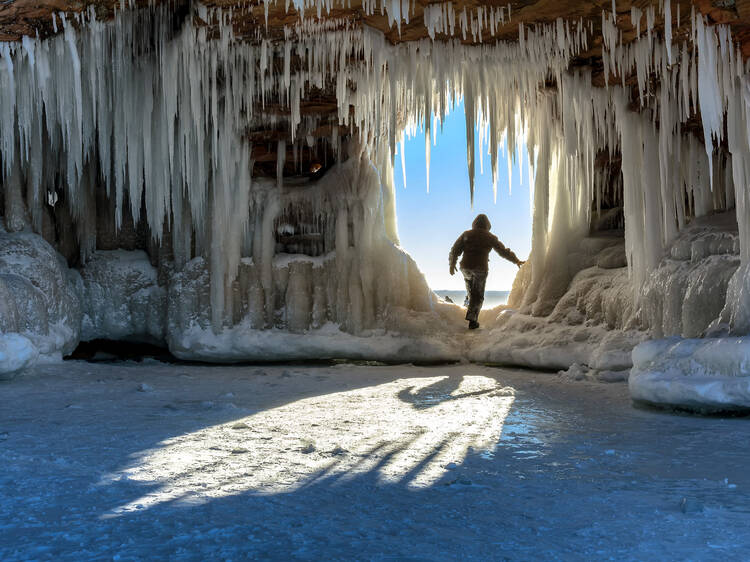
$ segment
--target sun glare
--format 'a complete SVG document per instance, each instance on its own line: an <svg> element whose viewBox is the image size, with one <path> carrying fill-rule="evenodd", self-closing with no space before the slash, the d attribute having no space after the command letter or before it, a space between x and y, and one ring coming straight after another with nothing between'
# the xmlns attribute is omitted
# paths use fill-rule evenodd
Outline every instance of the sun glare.
<svg viewBox="0 0 750 562"><path fill-rule="evenodd" d="M405 485L412 488L430 486L442 477L451 463L460 464L470 451L492 453L501 436L504 422L514 401L514 389L502 387L493 379L481 376L450 376L399 380L376 386L308 398L163 441L160 446L140 454L129 467L105 477L101 484L124 480L153 487L151 492L108 513L106 518L146 509L165 502L190 505L240 493L271 494L289 492L320 481L341 482L369 473L374 474L379 483Z"/></svg>

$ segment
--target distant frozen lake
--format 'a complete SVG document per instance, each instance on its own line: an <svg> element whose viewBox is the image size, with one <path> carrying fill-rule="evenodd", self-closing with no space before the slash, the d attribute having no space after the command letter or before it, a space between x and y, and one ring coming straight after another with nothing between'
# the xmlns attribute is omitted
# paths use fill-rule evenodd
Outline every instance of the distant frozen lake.
<svg viewBox="0 0 750 562"><path fill-rule="evenodd" d="M482 309L491 309L497 306L506 304L507 302L510 291L486 291ZM466 292L461 290L433 290L436 294L443 298L448 297L456 304L463 305L466 296Z"/></svg>

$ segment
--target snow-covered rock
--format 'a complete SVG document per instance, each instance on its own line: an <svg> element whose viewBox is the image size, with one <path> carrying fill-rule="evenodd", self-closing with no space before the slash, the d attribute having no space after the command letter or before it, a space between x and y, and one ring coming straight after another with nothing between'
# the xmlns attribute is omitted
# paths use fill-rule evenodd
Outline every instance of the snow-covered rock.
<svg viewBox="0 0 750 562"><path fill-rule="evenodd" d="M5 380L13 378L24 369L33 364L39 354L39 352L35 345L25 336L18 334L0 334L0 380Z"/></svg>
<svg viewBox="0 0 750 562"><path fill-rule="evenodd" d="M82 306L83 312L81 338L84 342L95 339L127 339L159 343L165 340L166 302L166 290L158 285L156 268L152 266L146 253L139 250L132 251L117 250L113 251L96 251L81 270L82 284Z"/></svg>
<svg viewBox="0 0 750 562"><path fill-rule="evenodd" d="M704 335L711 325L719 322L720 316L727 316L724 322L730 322L729 311L726 305L729 286L740 264L737 224L734 211L696 219L678 235L657 267L646 280L641 300L642 322L655 337L673 336L698 337Z"/></svg>
<svg viewBox="0 0 750 562"><path fill-rule="evenodd" d="M38 353L45 356L56 357L70 353L79 342L81 317L79 293L80 289L80 276L74 270L70 270L62 256L40 236L29 231L9 233L0 227L0 334L20 334L36 348ZM25 345L20 347L14 344L13 349L26 349Z"/></svg>
<svg viewBox="0 0 750 562"><path fill-rule="evenodd" d="M633 366L629 380L630 393L634 400L655 404L704 411L745 410L750 408L750 338L733 338L682 339L674 338L644 342L633 349Z"/></svg>

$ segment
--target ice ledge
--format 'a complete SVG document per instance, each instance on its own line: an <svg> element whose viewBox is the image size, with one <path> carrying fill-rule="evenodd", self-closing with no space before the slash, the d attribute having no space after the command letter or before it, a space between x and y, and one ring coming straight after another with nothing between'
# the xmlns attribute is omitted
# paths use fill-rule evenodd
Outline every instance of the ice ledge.
<svg viewBox="0 0 750 562"><path fill-rule="evenodd" d="M658 405L689 409L702 412L750 410L750 337L736 337L734 338L688 339L673 338L643 342L632 351L633 366L629 380L630 393L633 400Z"/></svg>
<svg viewBox="0 0 750 562"><path fill-rule="evenodd" d="M212 330L193 325L171 342L170 348L177 358L219 363L231 363L249 361L279 361L344 358L390 362L424 362L457 361L462 359L462 351L454 339L447 337L416 337L387 333L383 330L372 330L360 337L341 331L338 325L331 323L302 334L296 334L280 330L254 330L247 321L214 335Z"/></svg>

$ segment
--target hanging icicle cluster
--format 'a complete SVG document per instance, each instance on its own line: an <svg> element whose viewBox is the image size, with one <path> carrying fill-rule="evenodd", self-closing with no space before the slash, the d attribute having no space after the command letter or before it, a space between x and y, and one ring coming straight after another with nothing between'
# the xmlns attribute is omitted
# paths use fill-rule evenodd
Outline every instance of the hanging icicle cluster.
<svg viewBox="0 0 750 562"><path fill-rule="evenodd" d="M285 29L283 42L257 35L253 41L234 36L231 13L195 5L196 15L177 22L165 8L118 12L112 23L97 22L92 9L74 23L60 15L61 34L47 41L25 38L20 44L0 44L0 143L6 222L18 222L25 208L38 231L42 206L63 193L76 223L83 258L95 248L94 194L103 188L115 203L115 223L120 224L124 207L137 220L142 212L156 240L168 234L178 270L195 255L207 256L211 263L212 310L220 326L224 300L243 255L270 263L278 217L295 214L284 193L283 175L288 144L294 154L316 142L311 133L324 121L301 113L302 101L315 89L334 93L338 105L329 142L336 154L342 154L340 128L359 140L359 149L378 165L382 186L372 204L384 211L380 234L396 240L392 190L392 159L406 132L424 126L428 140L458 98L464 97L470 191L473 195L475 146L491 155L493 183L497 184L498 148L505 145L509 152L524 138L530 164L536 164L533 274L526 302L551 302L568 280L549 274L560 270L553 262L589 228L593 201L601 201L593 162L599 150L621 153L627 245L636 293L668 242L689 217L711 212L719 199L728 207L736 197L742 238L747 239L750 214L744 191L735 193L733 185L750 185L747 90L744 66L726 27L709 27L694 13L692 43L673 51L670 25L665 26L664 42L654 34L655 8L646 9L646 32L631 44L623 44L612 17L603 15L605 77L637 74L639 114L630 110L631 96L623 85L592 89L588 75L567 73L569 61L588 46L587 26L581 21L519 28L518 42L466 46L458 39L438 42L428 39L391 46L380 33L357 27L348 19L319 21L304 18L303 10L330 11L334 1L293 0L301 22ZM457 13L450 3L430 5L423 13L429 36L455 34L481 41L483 32L510 20L510 7ZM277 141L277 189L253 185L249 130L287 125L289 138ZM727 139L732 175L713 170L714 147L723 140L723 115L730 114ZM681 127L699 108L703 123L706 151L696 139L681 134ZM380 7L396 26L411 13L410 2L380 2ZM314 216L332 215L327 231L343 233L333 199L324 197ZM289 110L284 117L264 110L271 102ZM722 198L712 196L714 176L722 178ZM664 20L672 22L669 0L663 7ZM655 92L649 77L656 72L661 80ZM634 8L630 16L639 26L642 15ZM373 13L377 3L367 1L364 12Z"/></svg>
<svg viewBox="0 0 750 562"><path fill-rule="evenodd" d="M249 129L276 125L280 118L263 110L268 102L290 107L286 120L294 149L311 142L310 133L320 122L301 115L300 104L311 89L334 91L338 106L337 125L348 128L379 166L390 189L392 168L380 154L392 156L406 126L432 123L433 114L442 120L456 100L467 91L494 144L507 135L512 145L517 129L526 125L522 107L536 99L539 84L551 73L560 77L572 55L585 44L585 36L560 23L524 31L522 42L466 47L457 42L435 43L428 39L399 46L388 45L380 33L304 21L288 34L297 34L297 40L247 42L235 38L229 12L209 11L198 5L195 19L212 23L212 33L189 17L177 22L165 8L118 12L113 22L98 22L92 9L74 23L60 15L61 35L45 41L25 38L21 44L2 44L0 79L0 149L6 201L26 200L33 224L39 222L47 198L63 192L77 226L83 260L95 247L95 193L104 188L115 204L115 224L120 226L125 206L137 222L142 212L156 241L168 233L177 269L197 254L211 258L212 308L221 324L222 303L242 255L273 256L273 234L257 239L256 231L271 228L274 220L250 208L256 204L273 207L266 189L254 190L251 179L251 147L245 135ZM286 141L278 141L278 187L282 187ZM395 216L390 202L384 232L395 239ZM332 144L340 151L339 127L333 127ZM16 210L6 204L6 219L12 224ZM252 251L252 242L271 249ZM468 112L472 132L475 114Z"/></svg>

